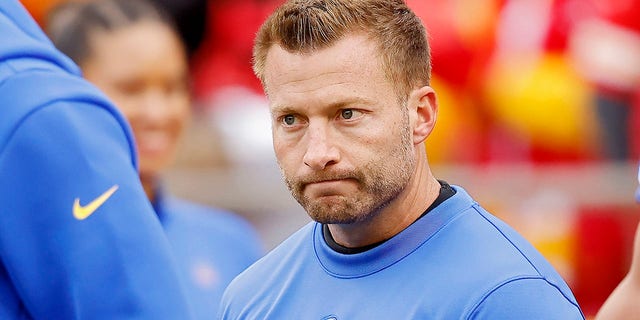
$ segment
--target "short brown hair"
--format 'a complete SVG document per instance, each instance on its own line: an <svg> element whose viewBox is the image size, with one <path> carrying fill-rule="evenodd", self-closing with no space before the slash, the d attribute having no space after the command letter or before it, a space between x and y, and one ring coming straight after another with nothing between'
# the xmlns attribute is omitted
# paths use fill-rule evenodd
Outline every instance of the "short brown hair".
<svg viewBox="0 0 640 320"><path fill-rule="evenodd" d="M273 12L258 31L253 50L253 70L264 86L264 70L268 50L275 44L290 52L305 54L331 46L350 32L362 32L376 42L381 53L383 68L390 81L396 84L396 92L403 97L416 87L430 84L431 56L425 28L420 20L407 6L403 0L289 0Z"/></svg>

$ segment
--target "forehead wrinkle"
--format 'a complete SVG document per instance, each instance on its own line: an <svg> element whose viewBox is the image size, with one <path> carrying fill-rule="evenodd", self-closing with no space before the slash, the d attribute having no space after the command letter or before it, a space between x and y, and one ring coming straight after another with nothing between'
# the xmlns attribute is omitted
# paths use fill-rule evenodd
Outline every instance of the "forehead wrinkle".
<svg viewBox="0 0 640 320"><path fill-rule="evenodd" d="M289 92L302 93L319 89L353 83L350 81L341 79L336 82L331 81L331 77L336 76L341 77L339 76L353 74L349 71L327 71L319 74L307 75L306 77L293 80L284 80L288 77L285 74L278 77L282 80L278 82L276 78L274 82L270 87L276 86L287 87ZM314 83L312 82L321 79L329 77L327 80L318 82L315 86L309 86L308 83ZM300 87L304 88L303 90L297 91ZM327 82L332 82L334 83L327 84Z"/></svg>

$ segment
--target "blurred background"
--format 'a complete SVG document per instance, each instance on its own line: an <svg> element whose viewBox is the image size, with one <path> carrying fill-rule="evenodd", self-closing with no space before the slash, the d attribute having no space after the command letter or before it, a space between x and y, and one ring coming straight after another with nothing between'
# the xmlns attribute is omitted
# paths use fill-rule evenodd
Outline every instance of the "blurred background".
<svg viewBox="0 0 640 320"><path fill-rule="evenodd" d="M438 123L427 144L427 151L437 177L467 189L485 207L512 225L533 243L551 261L567 280L587 316L594 314L628 269L634 232L640 218L640 206L634 202L640 149L640 0L406 0L424 22L430 35L433 54L433 86L438 94L439 110ZM194 201L230 209L247 217L259 230L267 248L272 248L310 220L290 195L283 183L272 150L268 109L260 84L251 72L251 51L253 38L262 21L282 0L155 0L176 18L190 54L194 115L176 164L164 179L174 194ZM44 24L47 11L52 5L68 0L21 0L37 21Z"/></svg>

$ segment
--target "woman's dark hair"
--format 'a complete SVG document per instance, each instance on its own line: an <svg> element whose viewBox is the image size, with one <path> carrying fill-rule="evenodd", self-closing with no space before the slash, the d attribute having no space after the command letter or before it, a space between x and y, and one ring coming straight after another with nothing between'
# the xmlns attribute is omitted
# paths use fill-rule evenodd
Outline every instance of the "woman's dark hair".
<svg viewBox="0 0 640 320"><path fill-rule="evenodd" d="M153 3L145 0L92 0L88 1L68 1L56 6L47 14L45 22L45 31L56 47L79 65L91 54L90 41L91 33L98 31L111 32L138 22L150 20L165 24L175 32L176 28L174 22L169 15Z"/></svg>

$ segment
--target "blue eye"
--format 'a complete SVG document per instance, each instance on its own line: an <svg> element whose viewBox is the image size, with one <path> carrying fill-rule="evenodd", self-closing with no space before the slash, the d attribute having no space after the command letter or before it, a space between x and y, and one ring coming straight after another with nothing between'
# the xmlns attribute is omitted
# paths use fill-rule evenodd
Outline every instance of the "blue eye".
<svg viewBox="0 0 640 320"><path fill-rule="evenodd" d="M342 118L347 119L351 119L353 117L354 113L352 109L343 109L345 110L341 110L341 114Z"/></svg>
<svg viewBox="0 0 640 320"><path fill-rule="evenodd" d="M282 119L283 122L287 125L293 125L295 122L295 116L293 115L285 115Z"/></svg>

